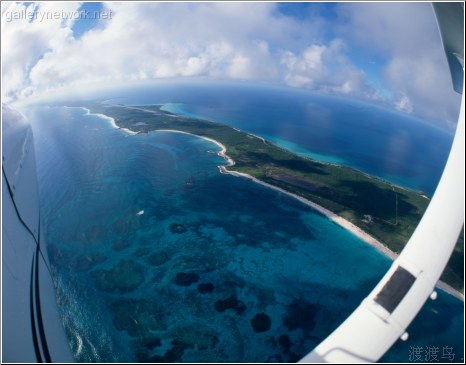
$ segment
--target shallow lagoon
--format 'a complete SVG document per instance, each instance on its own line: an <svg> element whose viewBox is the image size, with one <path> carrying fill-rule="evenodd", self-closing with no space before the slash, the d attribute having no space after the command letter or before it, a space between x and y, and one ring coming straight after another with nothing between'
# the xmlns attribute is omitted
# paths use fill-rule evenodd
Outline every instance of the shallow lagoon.
<svg viewBox="0 0 466 365"><path fill-rule="evenodd" d="M44 221L43 226L58 287L58 298L63 320L78 361L296 361L329 334L359 303L388 268L390 262L367 245L324 217L294 199L241 178L220 174L216 166L226 163L216 155L218 147L210 142L187 135L162 132L131 136L113 128L101 118L86 115L81 108L44 108L27 112L35 129ZM387 356L388 361L408 361L410 344L444 344L454 346L457 353L461 350L462 303L441 291L438 301L429 304L419 320L413 324L412 342L397 345L398 349Z"/></svg>

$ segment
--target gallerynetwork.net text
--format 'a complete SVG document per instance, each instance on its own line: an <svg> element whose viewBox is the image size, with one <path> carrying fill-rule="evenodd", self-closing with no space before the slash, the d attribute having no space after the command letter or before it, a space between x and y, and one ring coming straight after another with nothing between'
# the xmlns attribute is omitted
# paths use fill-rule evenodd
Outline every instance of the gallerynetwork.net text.
<svg viewBox="0 0 466 365"><path fill-rule="evenodd" d="M101 20L107 20L112 19L113 15L112 10L104 11L91 11L87 10L65 11L64 10L58 11L37 11L24 10L20 11L6 11L3 16L8 23L15 20L24 20L31 21L35 20L41 22L47 20L81 20L86 19Z"/></svg>

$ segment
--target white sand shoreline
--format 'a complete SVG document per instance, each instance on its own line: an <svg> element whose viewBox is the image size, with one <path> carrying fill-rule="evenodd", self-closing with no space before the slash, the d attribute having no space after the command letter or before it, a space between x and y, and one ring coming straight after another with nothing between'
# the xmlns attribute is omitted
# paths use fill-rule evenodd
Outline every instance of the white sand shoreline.
<svg viewBox="0 0 466 365"><path fill-rule="evenodd" d="M95 115L110 122L110 123L113 128L121 130L128 134L133 135L138 134L138 132L131 131L131 130L126 128L122 128L118 126L113 118L103 114L97 113L91 113L91 111L87 108L83 107L79 107L86 111L86 115Z"/></svg>
<svg viewBox="0 0 466 365"><path fill-rule="evenodd" d="M377 240L350 222L327 209L311 201L293 193L287 191L281 188L267 183L247 174L234 171L230 171L225 168L225 166L219 166L222 173L230 174L236 176L241 176L249 179L257 183L285 194L292 197L313 208L337 224L341 226L372 246L386 256L393 260L396 259L397 255Z"/></svg>
<svg viewBox="0 0 466 365"><path fill-rule="evenodd" d="M398 255L372 236L344 218L317 204L296 194L289 192L281 188L262 181L248 174L227 170L225 166L219 166L220 171L223 173L246 178L267 187L278 191L294 198L311 207L331 220L356 236L374 248L379 252L394 261L398 256ZM439 280L436 285L436 286L449 294L454 296L464 302L464 295L446 283Z"/></svg>
<svg viewBox="0 0 466 365"><path fill-rule="evenodd" d="M185 134L204 139L215 144L222 149L216 154L227 161L227 166L218 166L221 173L228 174L249 179L261 185L275 190L294 198L311 207L331 220L356 236L371 246L391 260L394 260L399 256L386 246L363 230L344 218L325 208L311 201L293 193L287 191L281 188L267 183L247 174L234 171L229 171L226 167L235 166L235 161L226 154L226 147L221 143L213 139L206 137L197 135L187 132L169 129L158 129L153 132L168 132ZM464 295L449 285L444 282L439 280L435 286L450 294L464 302ZM105 115L101 114L90 113L90 109L84 108L88 114L96 115L102 118L109 120L112 126L117 129L120 129L129 134L133 135L138 133L125 128L121 128L117 126L114 119ZM254 136L258 138L263 138Z"/></svg>
<svg viewBox="0 0 466 365"><path fill-rule="evenodd" d="M292 197L311 207L331 220L343 228L347 230L374 248L379 252L394 261L399 256L382 243L346 219L323 207L313 202L298 195L285 190L279 187L269 184L254 177L248 174L242 173L235 171L230 171L224 166L219 166L220 173L228 174L239 177L244 177L264 186L275 190ZM222 150L217 154L224 158L228 164L227 166L232 166L236 164L226 153L226 147L219 142L210 138L196 135L186 132L182 132L174 130L158 130L160 131L164 131L189 134L212 142L219 146ZM464 295L446 283L439 280L435 286L454 296L464 302Z"/></svg>

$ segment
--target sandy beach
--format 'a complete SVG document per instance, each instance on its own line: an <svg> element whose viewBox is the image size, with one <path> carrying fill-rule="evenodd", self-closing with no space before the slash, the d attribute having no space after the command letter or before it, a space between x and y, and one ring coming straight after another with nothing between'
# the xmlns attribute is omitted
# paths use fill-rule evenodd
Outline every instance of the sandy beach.
<svg viewBox="0 0 466 365"><path fill-rule="evenodd" d="M222 173L230 174L236 176L241 176L249 179L257 183L285 194L294 198L311 207L327 217L336 223L349 231L361 239L375 248L383 254L393 260L398 256L380 242L350 222L325 208L309 200L280 188L262 181L250 175L238 172L226 170L225 166L219 166Z"/></svg>
<svg viewBox="0 0 466 365"><path fill-rule="evenodd" d="M281 188L267 183L247 174L234 171L230 171L224 166L219 166L220 172L223 173L246 178L266 187L270 188L292 197L313 208L334 222L350 232L365 242L373 247L382 254L394 261L399 256L394 252L392 251L382 243L349 221L329 210L311 201L293 193L287 191ZM439 280L436 285L437 287L463 301L464 301L464 295L449 285L444 282ZM216 144L222 149L218 154L228 162L228 166L233 166L235 163L230 157L226 155L226 147L222 144L212 139L204 137L200 137Z"/></svg>
<svg viewBox="0 0 466 365"><path fill-rule="evenodd" d="M302 197L275 186L262 181L248 174L227 170L225 166L219 166L220 171L223 173L246 178L267 187L281 192L296 199L318 211L334 222L352 233L365 242L373 247L382 254L394 261L399 256L379 241L352 223L342 217L315 203ZM464 295L449 285L442 281L438 281L435 287L437 287L463 301L464 301ZM227 157L230 161L232 160L228 157Z"/></svg>
<svg viewBox="0 0 466 365"><path fill-rule="evenodd" d="M126 128L122 128L117 125L114 119L106 115L98 113L91 113L90 110L84 107L80 107L85 110L87 115L95 115L110 122L111 126L116 129L119 129L131 135L134 135L139 133L130 130Z"/></svg>
<svg viewBox="0 0 466 365"><path fill-rule="evenodd" d="M187 132L169 129L160 129L153 132L165 132L180 133L189 135L204 139L216 145L222 149L216 154L223 158L227 163L227 165L220 165L219 169L221 173L228 174L249 179L268 188L273 189L294 198L311 207L345 229L349 231L387 257L392 260L396 259L398 255L376 239L349 221L329 210L311 201L293 193L287 191L281 188L267 183L247 174L228 170L227 167L235 165L235 161L226 154L226 147L221 143L213 139L206 137L197 135ZM464 301L464 295L449 285L439 280L436 285L437 287L463 301ZM121 128L117 126L114 119L102 114L94 114L109 121L114 128L122 130L129 134L133 135L138 133L125 128ZM86 108L84 108L88 114L93 114ZM263 140L263 138L255 136L256 137Z"/></svg>

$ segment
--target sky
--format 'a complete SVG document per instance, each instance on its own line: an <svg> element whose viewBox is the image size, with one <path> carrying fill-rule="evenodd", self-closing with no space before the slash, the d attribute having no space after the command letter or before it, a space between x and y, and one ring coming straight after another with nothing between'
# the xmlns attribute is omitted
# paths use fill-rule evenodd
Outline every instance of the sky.
<svg viewBox="0 0 466 365"><path fill-rule="evenodd" d="M447 63L430 3L276 3L272 2L254 3L179 3L111 2L101 3L55 2L36 3L2 2L2 98L4 102L15 102L55 90L151 80L190 78L243 81L276 84L365 100L417 116L448 130L454 130L459 111L460 96L453 91Z"/></svg>

